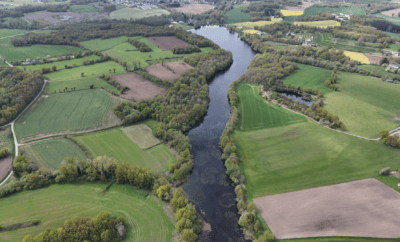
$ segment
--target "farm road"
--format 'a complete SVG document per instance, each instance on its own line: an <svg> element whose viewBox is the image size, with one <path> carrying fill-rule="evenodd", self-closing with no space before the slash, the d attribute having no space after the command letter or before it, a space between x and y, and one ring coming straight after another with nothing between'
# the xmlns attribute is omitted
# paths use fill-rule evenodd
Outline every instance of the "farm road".
<svg viewBox="0 0 400 242"><path fill-rule="evenodd" d="M10 123L6 125L0 127L1 128L6 127L9 125L11 125L11 129L13 136L14 141L15 157L18 156L20 143L19 145L18 143L14 128L15 123L22 114L36 101L43 91L47 83L47 80L44 80L44 82L43 86L41 90L35 98L20 114ZM11 171L7 177L0 183L0 187L10 178L13 173L13 171Z"/></svg>

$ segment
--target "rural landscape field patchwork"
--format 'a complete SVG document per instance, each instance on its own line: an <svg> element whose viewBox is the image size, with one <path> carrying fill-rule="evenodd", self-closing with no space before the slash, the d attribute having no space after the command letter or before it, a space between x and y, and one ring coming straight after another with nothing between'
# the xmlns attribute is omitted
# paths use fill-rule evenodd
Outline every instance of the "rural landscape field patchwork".
<svg viewBox="0 0 400 242"><path fill-rule="evenodd" d="M224 1L157 2L151 1L97 1L14 0L0 2L0 241L40 242L45 241L163 241L167 242L224 241L281 242L372 241L399 241L400 163L400 3L388 0L348 1L341 2L329 0L323 2L283 0L242 2Z"/></svg>

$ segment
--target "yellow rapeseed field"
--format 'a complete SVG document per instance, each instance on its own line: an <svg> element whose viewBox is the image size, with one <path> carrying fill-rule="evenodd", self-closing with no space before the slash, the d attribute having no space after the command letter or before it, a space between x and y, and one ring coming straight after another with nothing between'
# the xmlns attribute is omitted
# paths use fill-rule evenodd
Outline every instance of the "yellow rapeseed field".
<svg viewBox="0 0 400 242"><path fill-rule="evenodd" d="M303 22L294 22L295 25L301 25L312 26L321 28L334 27L342 25L340 24L342 23L332 20L327 20L325 21L321 21Z"/></svg>
<svg viewBox="0 0 400 242"><path fill-rule="evenodd" d="M248 30L244 30L242 31L246 34L256 34L260 31L252 29L246 29Z"/></svg>
<svg viewBox="0 0 400 242"><path fill-rule="evenodd" d="M256 26L261 26L259 27L266 25L273 24L279 22L280 22L284 19L280 18L274 18L276 19L271 19L271 21L265 21L247 22L242 22L233 24L233 25L238 26L240 26L250 28L254 28Z"/></svg>
<svg viewBox="0 0 400 242"><path fill-rule="evenodd" d="M303 15L304 12L303 11L299 11L285 10L281 10L282 15L285 16L298 16Z"/></svg>
<svg viewBox="0 0 400 242"><path fill-rule="evenodd" d="M344 51L344 55L348 56L349 57L353 60L359 61L360 62L364 64L370 64L370 62L368 58L362 53L348 51Z"/></svg>

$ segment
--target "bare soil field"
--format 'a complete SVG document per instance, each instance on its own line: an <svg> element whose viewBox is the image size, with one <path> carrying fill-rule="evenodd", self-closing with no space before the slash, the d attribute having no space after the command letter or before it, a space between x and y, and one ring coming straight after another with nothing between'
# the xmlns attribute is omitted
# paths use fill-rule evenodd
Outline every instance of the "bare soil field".
<svg viewBox="0 0 400 242"><path fill-rule="evenodd" d="M149 81L145 80L142 76L134 73L128 73L130 74L114 75L110 77L117 80L120 84L129 88L131 90L124 92L126 93L119 95L122 97L128 99L134 99L135 101L149 99L156 95L163 96L167 89L158 86Z"/></svg>
<svg viewBox="0 0 400 242"><path fill-rule="evenodd" d="M384 57L377 55L365 54L369 60L371 64L379 64L381 60Z"/></svg>
<svg viewBox="0 0 400 242"><path fill-rule="evenodd" d="M186 43L186 42L175 37L151 37L147 39L149 40L155 45L162 50L171 50L176 46L190 46L190 44Z"/></svg>
<svg viewBox="0 0 400 242"><path fill-rule="evenodd" d="M29 14L31 15L26 15L24 18L28 21L38 20L42 20L50 23L55 24L63 22L67 22L60 19L56 16L67 15L72 16L73 18L67 21L78 21L85 20L106 19L110 19L107 13L89 12L80 13L68 12L38 12L40 13Z"/></svg>
<svg viewBox="0 0 400 242"><path fill-rule="evenodd" d="M393 238L400 238L400 230L397 228L400 223L400 193L396 191L375 179L367 179L334 185L275 195L262 197L253 199L262 216L272 231L278 239L337 236L356 237Z"/></svg>
<svg viewBox="0 0 400 242"><path fill-rule="evenodd" d="M8 157L3 159L0 159L0 181L1 181L6 177L8 173L11 169L11 168L13 157L11 156Z"/></svg>
<svg viewBox="0 0 400 242"><path fill-rule="evenodd" d="M400 12L400 8L396 9L395 9L381 12L381 13L390 17L398 17L398 13Z"/></svg>
<svg viewBox="0 0 400 242"><path fill-rule="evenodd" d="M181 74L182 73L187 70L194 68L189 65L183 62L169 62L163 64L161 63L147 67L146 70L148 73L161 79L167 79L172 82L173 80L177 78L179 79Z"/></svg>
<svg viewBox="0 0 400 242"><path fill-rule="evenodd" d="M303 4L297 7L293 7L287 6L286 8L287 10L296 11L304 11L304 9L305 9L312 6L315 3L309 2L304 2L304 1L301 3Z"/></svg>
<svg viewBox="0 0 400 242"><path fill-rule="evenodd" d="M199 14L203 12L205 12L209 10L214 9L214 7L213 5L203 4L191 4L187 5L182 6L184 7L175 8L176 11L186 13Z"/></svg>

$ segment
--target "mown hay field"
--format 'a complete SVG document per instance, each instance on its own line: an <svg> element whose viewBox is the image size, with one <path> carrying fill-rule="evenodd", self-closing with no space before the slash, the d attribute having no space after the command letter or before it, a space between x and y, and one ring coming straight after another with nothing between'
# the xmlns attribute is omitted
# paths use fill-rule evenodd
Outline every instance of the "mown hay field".
<svg viewBox="0 0 400 242"><path fill-rule="evenodd" d="M299 11L285 10L281 10L282 15L285 16L298 16L303 15L304 12L303 11Z"/></svg>
<svg viewBox="0 0 400 242"><path fill-rule="evenodd" d="M151 128L144 124L136 124L138 125L134 125L127 127L121 128L121 131L135 143L143 150L145 150L157 145L160 144L160 140L159 140L153 136Z"/></svg>
<svg viewBox="0 0 400 242"><path fill-rule="evenodd" d="M123 74L128 72L125 71L123 66L113 61L104 62L91 65L81 66L69 69L66 69L58 71L45 74L46 80L71 80L83 77L82 76L82 73L84 73L84 77L88 77L99 76L102 74L108 75L112 74ZM115 68L115 73L114 73L113 69Z"/></svg>
<svg viewBox="0 0 400 242"><path fill-rule="evenodd" d="M325 21L321 21L303 22L294 22L295 25L303 25L313 27L323 28L334 27L341 26L341 23L337 21L331 20L327 20Z"/></svg>
<svg viewBox="0 0 400 242"><path fill-rule="evenodd" d="M90 89L90 85L94 84L94 89L98 88L102 88L110 92L118 93L119 91L113 86L109 84L103 80L97 77L83 77L85 78L80 78L72 80L60 81L48 81L44 91L48 94L52 94L56 93L63 92L64 88L67 87L69 92L72 88L75 88L74 91Z"/></svg>
<svg viewBox="0 0 400 242"><path fill-rule="evenodd" d="M52 138L50 139L42 140L29 143L20 147L21 151L32 161L41 166L56 169L66 157L79 157L81 160L86 159L86 156L79 146L78 146L68 139L62 138Z"/></svg>
<svg viewBox="0 0 400 242"><path fill-rule="evenodd" d="M9 39L7 38L5 39L0 39L0 56L4 57L8 62L15 61L22 61L28 59L35 59L38 57L44 57L48 55L56 55L54 56L62 55L71 54L76 52L83 51L83 50L77 47L71 46L47 45L35 45L24 47L15 47L11 44Z"/></svg>
<svg viewBox="0 0 400 242"><path fill-rule="evenodd" d="M124 8L111 12L109 16L113 19L138 19L148 17L156 16L160 16L164 14L168 15L169 11L162 9L152 9L144 10L136 8Z"/></svg>
<svg viewBox="0 0 400 242"><path fill-rule="evenodd" d="M168 242L172 242L172 233L174 226L163 210L164 204L152 195L146 196L147 192L139 190L131 186L114 184L104 195L103 192L109 184L95 184L85 183L83 184L69 184L59 185L55 184L48 187L39 189L32 191L26 191L4 198L0 199L0 213L1 221L3 225L11 224L30 221L34 219L38 219L42 222L37 226L12 231L8 231L0 233L0 240L3 242L12 242L21 241L27 235L37 235L49 228L56 228L62 225L68 219L74 216L85 217L94 217L102 211L106 211L113 215L124 217L127 225L127 238L123 241L140 241L149 242L153 241Z"/></svg>
<svg viewBox="0 0 400 242"><path fill-rule="evenodd" d="M370 64L370 63L369 59L364 55L366 54L361 53L348 51L344 51L344 55L348 56L349 58L350 56L350 59L358 61L362 63L363 64Z"/></svg>
<svg viewBox="0 0 400 242"><path fill-rule="evenodd" d="M127 41L129 37L123 36L121 37L112 38L106 39L96 39L87 41L83 41L79 43L86 48L87 48L91 50L104 50L109 49L119 44L123 43Z"/></svg>
<svg viewBox="0 0 400 242"><path fill-rule="evenodd" d="M306 121L305 117L297 115L292 112L265 100L258 93L259 89L258 87L246 83L240 84L237 88L238 98L239 100L238 105L239 119L236 127L240 130L247 130L264 128L269 127L274 127L292 124Z"/></svg>
<svg viewBox="0 0 400 242"><path fill-rule="evenodd" d="M378 142L372 142L327 129L311 121L301 123L253 131L243 132L237 129L234 134L238 148L238 153L243 163L242 167L246 178L246 192L249 198L253 198L282 193L362 179L375 176L384 167L398 168L400 160L400 150L391 148Z"/></svg>
<svg viewBox="0 0 400 242"><path fill-rule="evenodd" d="M295 86L308 87L313 89L317 89L323 92L325 95L333 91L327 87L326 88L325 81L327 78L332 76L332 71L322 68L312 66L308 65L298 64L298 69L294 73L287 77L283 79L284 84L290 84Z"/></svg>
<svg viewBox="0 0 400 242"><path fill-rule="evenodd" d="M61 61L57 61L50 63L34 65L29 65L25 67L26 69L26 71L31 71L37 69L41 70L43 68L51 68L54 66L56 66L56 70L60 70L65 69L65 65L71 66L74 64L77 66L82 66L83 61L88 60L95 60L100 59L100 57L96 55L91 55L89 56L85 56L81 58L74 59ZM18 68L23 69L23 67L22 66L18 66Z"/></svg>
<svg viewBox="0 0 400 242"><path fill-rule="evenodd" d="M105 155L109 157L113 157L119 161L142 166L143 167L147 167L154 172L161 172L167 170L169 165L175 162L175 157L169 150L165 144L160 144L147 150L143 150L118 128L112 129L74 137L77 142L85 147L88 152L94 157Z"/></svg>
<svg viewBox="0 0 400 242"><path fill-rule="evenodd" d="M248 6L245 4L236 4L232 7L234 8L230 10L225 14L227 18L227 23L230 24L241 22L245 22L250 20L252 18L250 14L248 13L242 12L239 10L244 9Z"/></svg>
<svg viewBox="0 0 400 242"><path fill-rule="evenodd" d="M335 8L323 7L314 5L314 6L309 7L304 10L304 16L313 16L318 14L318 12L320 12L324 13L330 11L328 12L339 14L339 13L355 15L365 15L365 12L363 8L361 7L341 7Z"/></svg>
<svg viewBox="0 0 400 242"><path fill-rule="evenodd" d="M282 18L273 18L275 19L271 19L271 21L265 21L247 22L242 22L233 24L233 25L238 26L249 28L255 28L253 27L258 26L260 27L266 25L268 25L281 22L282 20Z"/></svg>
<svg viewBox="0 0 400 242"><path fill-rule="evenodd" d="M15 128L18 140L32 136L71 131L79 131L97 128L103 128L118 125L122 122L117 118L113 112L114 107L121 101L102 90L82 90L50 95L48 96L44 95L26 112L20 118L16 123Z"/></svg>

